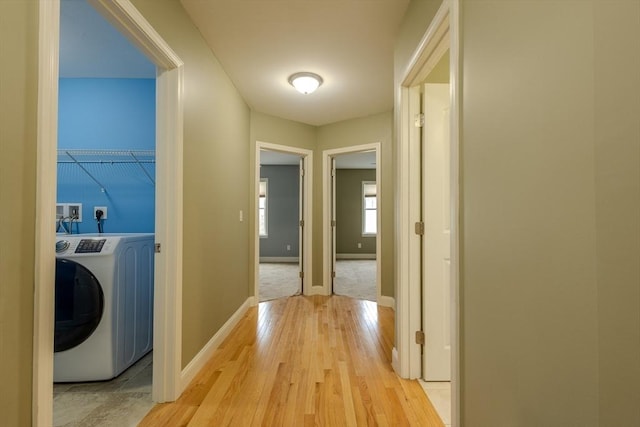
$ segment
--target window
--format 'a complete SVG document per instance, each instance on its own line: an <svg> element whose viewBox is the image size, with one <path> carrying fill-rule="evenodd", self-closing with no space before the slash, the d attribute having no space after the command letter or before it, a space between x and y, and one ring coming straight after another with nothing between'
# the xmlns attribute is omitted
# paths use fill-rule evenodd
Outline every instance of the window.
<svg viewBox="0 0 640 427"><path fill-rule="evenodd" d="M259 227L259 237L267 237L267 203L268 179L261 179L259 186L258 211Z"/></svg>
<svg viewBox="0 0 640 427"><path fill-rule="evenodd" d="M363 181L362 185L363 193L363 228L362 235L377 235L377 190L375 181Z"/></svg>

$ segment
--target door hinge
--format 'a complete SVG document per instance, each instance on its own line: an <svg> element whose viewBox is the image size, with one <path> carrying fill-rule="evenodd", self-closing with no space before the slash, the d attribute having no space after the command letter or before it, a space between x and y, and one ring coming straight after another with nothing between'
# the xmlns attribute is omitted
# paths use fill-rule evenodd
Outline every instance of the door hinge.
<svg viewBox="0 0 640 427"><path fill-rule="evenodd" d="M425 230L425 226L424 222L420 221L415 223L415 234L420 235L420 236L424 235Z"/></svg>
<svg viewBox="0 0 640 427"><path fill-rule="evenodd" d="M336 226L336 220L331 220L331 226L334 227Z"/></svg>
<svg viewBox="0 0 640 427"><path fill-rule="evenodd" d="M331 176L334 177L336 176L336 170L334 167L331 171Z"/></svg>
<svg viewBox="0 0 640 427"><path fill-rule="evenodd" d="M300 170L300 176L304 176L305 175L305 171L304 168L301 167Z"/></svg>
<svg viewBox="0 0 640 427"><path fill-rule="evenodd" d="M299 273L299 278L303 279L304 277L304 273L305 272L301 271Z"/></svg>
<svg viewBox="0 0 640 427"><path fill-rule="evenodd" d="M304 220L300 220L299 222L299 226L302 227L304 227Z"/></svg>
<svg viewBox="0 0 640 427"><path fill-rule="evenodd" d="M420 128L424 126L425 121L425 117L423 113L419 113L415 115L415 119L414 123L415 127Z"/></svg>
<svg viewBox="0 0 640 427"><path fill-rule="evenodd" d="M425 345L425 333L422 331L416 331L415 338L416 344L423 345Z"/></svg>
<svg viewBox="0 0 640 427"><path fill-rule="evenodd" d="M154 248L154 252L156 253L160 253L161 251L161 244L159 243L155 243Z"/></svg>
<svg viewBox="0 0 640 427"><path fill-rule="evenodd" d="M335 278L336 276L336 272L334 271L332 271L332 276L330 277Z"/></svg>

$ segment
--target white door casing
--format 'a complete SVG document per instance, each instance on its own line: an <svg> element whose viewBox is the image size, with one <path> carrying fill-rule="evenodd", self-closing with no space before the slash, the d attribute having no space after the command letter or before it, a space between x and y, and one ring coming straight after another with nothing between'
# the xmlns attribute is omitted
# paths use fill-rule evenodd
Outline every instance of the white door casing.
<svg viewBox="0 0 640 427"><path fill-rule="evenodd" d="M337 272L337 267L336 263L337 255L337 226L336 213L337 209L336 202L336 162L335 157L331 157L331 169L330 173L331 179L331 225L331 277L331 288L330 293L332 294L334 289Z"/></svg>
<svg viewBox="0 0 640 427"><path fill-rule="evenodd" d="M427 381L451 381L450 303L450 270L451 266L450 251L450 180L449 176L450 146L449 133L450 111L450 93L449 84L424 84L423 103L424 124L422 128L422 193L424 232L422 239L423 317L423 330L425 334L425 342L422 364L422 377Z"/></svg>
<svg viewBox="0 0 640 427"><path fill-rule="evenodd" d="M313 197L312 192L313 178L313 152L306 149L260 141L256 141L255 148L255 159L254 198L256 205L254 216L254 289L253 306L259 303L259 289L260 285L259 274L260 245L259 228L259 220L257 212L257 203L259 195L260 175L260 151L265 150L298 155L301 157L301 167L304 172L304 176L300 176L301 187L299 191L301 195L300 204L300 217L304 222L304 226L300 227L299 247L300 255L299 264L306 280L301 279L302 293L308 295L313 293L312 286L312 226L313 222L311 201Z"/></svg>
<svg viewBox="0 0 640 427"><path fill-rule="evenodd" d="M377 203L379 207L383 206L384 195L381 188L382 177L384 173L380 160L381 146L380 142L327 150L323 150L322 164L323 168L323 215L322 221L323 247L323 287L313 293L327 295L331 295L333 280L332 273L335 269L335 227L331 227L332 221L335 217L335 203L333 199L335 193L334 182L331 171L335 169L335 156L342 154L370 151L376 151L376 185ZM391 298L381 295L381 252L383 237L382 219L383 215L381 207L379 208L377 218L376 255L376 297L378 305L393 306Z"/></svg>
<svg viewBox="0 0 640 427"><path fill-rule="evenodd" d="M301 156L299 163L299 201L298 205L299 213L298 211L299 225L299 234L298 251L300 279L299 289L301 293L304 286L305 280L304 249L304 211L303 207L305 202L304 185L305 177L304 160Z"/></svg>

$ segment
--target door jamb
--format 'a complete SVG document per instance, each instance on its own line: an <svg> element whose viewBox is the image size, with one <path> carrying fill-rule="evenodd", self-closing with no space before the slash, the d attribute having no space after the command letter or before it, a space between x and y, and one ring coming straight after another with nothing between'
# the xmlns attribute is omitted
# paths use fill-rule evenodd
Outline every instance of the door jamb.
<svg viewBox="0 0 640 427"><path fill-rule="evenodd" d="M183 124L183 62L133 5L129 0L89 0L91 4L157 66L158 72L156 83L157 96L156 119L157 184L155 241L162 244L162 253L156 254L154 305L154 348L152 397L156 402L173 401L181 394L184 385L180 383L181 362L182 306L182 238ZM53 354L54 290L51 285L55 280L55 233L50 220L55 215L58 91L60 0L39 0L39 61L36 202L36 251L35 268L32 403L32 422L34 426L49 426L53 417Z"/></svg>
<svg viewBox="0 0 640 427"><path fill-rule="evenodd" d="M419 203L414 202L420 195L419 165L415 151L416 132L414 126L414 120L416 91L415 86L425 79L443 50L450 49L451 122L450 126L451 148L451 293L451 335L452 350L451 373L451 394L452 426L460 426L460 332L459 233L459 207L460 203L459 178L460 77L459 58L459 0L452 0L443 2L416 48L396 88L399 95L395 108L399 113L398 131L397 182L397 250L396 255L397 277L396 297L397 307L397 341L392 356L392 364L396 372L403 378L418 378L421 374L421 349L413 340L415 331L421 330L420 273L420 238L411 231L414 223L420 221Z"/></svg>
<svg viewBox="0 0 640 427"><path fill-rule="evenodd" d="M302 292L305 295L310 295L312 291L313 270L312 245L312 233L313 229L312 212L313 188L313 151L301 148L271 143L260 141L256 141L255 151L254 196L255 206L253 230L254 230L254 294L252 306L259 303L259 269L260 247L259 225L257 211L257 202L259 195L260 171L260 150L267 150L302 156L304 168L304 180L303 217L304 221L303 232L303 257L302 261L304 269L303 287Z"/></svg>
<svg viewBox="0 0 640 427"><path fill-rule="evenodd" d="M322 159L323 171L323 220L322 224L323 242L323 285L320 294L325 295L330 295L332 291L331 281L332 252L331 237L332 232L331 221L332 217L330 196L331 176L331 158L341 154L355 153L359 152L375 150L376 154L376 186L378 210L377 221L376 250L376 300L377 304L385 306L393 306L393 299L381 296L381 281L382 241L383 237L382 222L382 209L384 197L382 190L382 183L383 171L381 163L381 142L372 143L334 149L324 150Z"/></svg>

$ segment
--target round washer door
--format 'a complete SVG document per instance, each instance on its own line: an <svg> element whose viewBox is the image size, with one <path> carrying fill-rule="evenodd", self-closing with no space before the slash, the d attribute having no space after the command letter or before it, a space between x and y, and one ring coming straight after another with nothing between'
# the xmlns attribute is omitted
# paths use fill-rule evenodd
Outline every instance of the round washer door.
<svg viewBox="0 0 640 427"><path fill-rule="evenodd" d="M104 293L98 280L87 268L75 261L56 258L56 264L54 352L60 352L73 348L85 341L95 330L99 324L103 314L104 306Z"/></svg>

